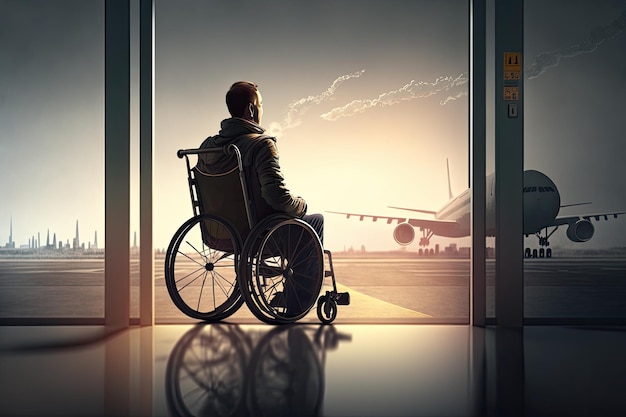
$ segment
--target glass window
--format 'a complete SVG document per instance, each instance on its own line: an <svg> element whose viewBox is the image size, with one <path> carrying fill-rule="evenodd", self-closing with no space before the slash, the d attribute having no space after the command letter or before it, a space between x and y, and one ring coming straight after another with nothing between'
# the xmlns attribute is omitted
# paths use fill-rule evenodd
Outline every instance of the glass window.
<svg viewBox="0 0 626 417"><path fill-rule="evenodd" d="M217 133L221 121L229 117L223 98L233 81L248 80L258 84L263 98L262 125L277 138L281 166L289 190L306 198L309 213L322 213L325 218L324 246L332 251L337 281L352 293L353 305L339 311L338 319L387 319L467 321L469 317L469 199L462 199L443 219L417 210L437 211L468 188L468 1L361 1L265 2L249 9L240 2L189 1L182 5L169 1L156 1L155 218L154 241L158 255L163 255L176 229L192 215L184 162L175 157L177 149L198 147L206 137ZM185 319L173 306L164 287L161 257L156 260L157 321ZM456 220L461 227L419 227L423 220ZM330 211L357 214L348 218Z"/></svg>
<svg viewBox="0 0 626 417"><path fill-rule="evenodd" d="M3 178L0 182L0 236L0 318L103 317L104 279L103 243L104 223L104 10L102 2L74 0L47 2L0 2L0 47L3 57L0 63L0 160Z"/></svg>
<svg viewBox="0 0 626 417"><path fill-rule="evenodd" d="M525 317L534 319L555 318L626 318L626 305L623 301L626 290L625 276L626 216L592 216L596 214L623 212L626 207L626 189L623 185L623 163L626 153L624 138L626 120L623 116L623 93L626 88L626 34L623 29L626 18L626 1L573 2L526 0L524 21L525 43L525 166L541 171L554 183L549 185L550 195L540 196L541 202L534 208L538 221L537 234L525 238L526 247L537 249L524 263L525 287Z"/></svg>

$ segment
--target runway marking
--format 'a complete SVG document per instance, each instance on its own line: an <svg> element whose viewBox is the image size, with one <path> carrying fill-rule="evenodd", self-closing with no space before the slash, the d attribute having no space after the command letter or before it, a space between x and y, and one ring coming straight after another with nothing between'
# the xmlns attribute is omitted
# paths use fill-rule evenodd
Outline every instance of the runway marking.
<svg viewBox="0 0 626 417"><path fill-rule="evenodd" d="M366 313L360 308L358 312L360 316L381 318L390 317L397 317L397 314L388 314L394 310L402 312L411 317L428 318L432 318L433 316L397 305L374 297L363 293L347 286L337 283L338 292L349 292L351 299L351 305L354 304L354 298L361 299L362 306L369 311Z"/></svg>

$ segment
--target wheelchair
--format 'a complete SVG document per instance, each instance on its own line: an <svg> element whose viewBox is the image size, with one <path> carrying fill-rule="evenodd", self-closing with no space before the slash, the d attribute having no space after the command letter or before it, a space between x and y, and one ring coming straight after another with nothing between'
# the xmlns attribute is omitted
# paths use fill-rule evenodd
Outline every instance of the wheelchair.
<svg viewBox="0 0 626 417"><path fill-rule="evenodd" d="M319 238L314 229L301 219L278 213L257 220L251 185L245 172L240 151L233 143L221 148L210 148L179 150L177 156L186 160L189 188L194 215L177 230L170 242L165 259L165 281L168 292L175 306L187 316L207 322L221 321L235 313L244 303L259 320L271 324L290 324L304 317L316 306L318 319L325 324L332 323L336 317L338 305L350 305L349 293L338 293L332 262L332 252L323 249ZM225 172L209 174L191 166L189 156L220 152L228 156L232 163ZM332 277L332 290L320 295L323 282L326 277ZM327 258L329 269L325 268Z"/></svg>

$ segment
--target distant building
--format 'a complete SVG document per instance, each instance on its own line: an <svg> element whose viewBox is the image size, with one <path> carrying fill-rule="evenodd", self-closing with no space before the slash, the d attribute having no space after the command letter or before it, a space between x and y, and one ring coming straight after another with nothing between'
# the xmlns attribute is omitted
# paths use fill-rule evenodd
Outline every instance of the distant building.
<svg viewBox="0 0 626 417"><path fill-rule="evenodd" d="M8 243L4 246L7 248L15 248L15 242L13 241L12 226L12 217L11 215L10 222L10 233L8 239Z"/></svg>
<svg viewBox="0 0 626 417"><path fill-rule="evenodd" d="M458 254L457 244L455 243L450 243L450 245L444 248L444 253L449 256L453 256Z"/></svg>
<svg viewBox="0 0 626 417"><path fill-rule="evenodd" d="M50 250L51 249L56 249L56 235L54 235L54 242L52 243L50 243L50 239L49 228L47 231L46 245L45 248Z"/></svg>
<svg viewBox="0 0 626 417"><path fill-rule="evenodd" d="M78 220L76 220L76 232L73 242L72 248L75 249L80 249L81 245L80 244L79 235L79 231Z"/></svg>

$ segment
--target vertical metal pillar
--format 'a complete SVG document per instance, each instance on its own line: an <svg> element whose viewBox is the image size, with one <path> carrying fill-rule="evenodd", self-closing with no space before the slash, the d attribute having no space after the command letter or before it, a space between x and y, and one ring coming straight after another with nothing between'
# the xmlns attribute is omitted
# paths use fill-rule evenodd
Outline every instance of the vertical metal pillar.
<svg viewBox="0 0 626 417"><path fill-rule="evenodd" d="M130 312L130 250L129 246L130 226L130 17L128 0L105 0L105 323L108 328L119 328L128 327Z"/></svg>
<svg viewBox="0 0 626 417"><path fill-rule="evenodd" d="M523 325L523 156L524 152L523 141L524 137L523 132L524 115L523 108L523 77L522 73L523 57L523 0L497 0L495 4L495 61L496 65L495 118L496 227L496 320L498 325L515 327Z"/></svg>
<svg viewBox="0 0 626 417"><path fill-rule="evenodd" d="M486 277L485 267L486 252L485 248L486 220L486 0L470 0L470 78L470 101L469 105L470 141L471 192L472 240L471 269L470 298L470 323L475 326L484 326L486 315Z"/></svg>
<svg viewBox="0 0 626 417"><path fill-rule="evenodd" d="M154 53L153 55L154 37L153 0L140 0L140 67L139 71L140 95L140 242L140 325L149 326L154 324L154 265L153 242L153 107Z"/></svg>

